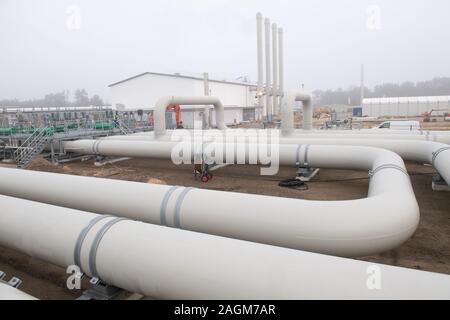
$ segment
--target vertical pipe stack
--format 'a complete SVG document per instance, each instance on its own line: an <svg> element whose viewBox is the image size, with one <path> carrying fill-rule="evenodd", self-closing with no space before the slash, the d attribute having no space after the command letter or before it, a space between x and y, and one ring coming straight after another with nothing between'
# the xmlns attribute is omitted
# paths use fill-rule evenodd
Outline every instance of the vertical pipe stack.
<svg viewBox="0 0 450 320"><path fill-rule="evenodd" d="M210 109L208 105L205 105L204 107L203 126L205 129L209 129L211 126L211 114ZM204 94L205 96L209 96L210 95L209 82L209 75L208 73L204 73Z"/></svg>
<svg viewBox="0 0 450 320"><path fill-rule="evenodd" d="M278 93L278 31L277 24L273 22L272 27L272 35L273 67L273 83L272 87L273 101L273 112L274 116L279 114Z"/></svg>
<svg viewBox="0 0 450 320"><path fill-rule="evenodd" d="M265 21L265 45L266 73L266 100L267 120L272 123L272 113L273 115L272 107L272 103L270 95L271 95L271 58L270 45L271 41L270 28L270 19L266 18Z"/></svg>
<svg viewBox="0 0 450 320"><path fill-rule="evenodd" d="M263 68L264 70L263 45L263 17L261 13L257 13L257 51L258 73L257 95L258 101L258 106L263 106L263 89L264 73ZM263 115L267 115L267 112L264 108Z"/></svg>
<svg viewBox="0 0 450 320"><path fill-rule="evenodd" d="M284 72L283 39L283 29L277 27L276 23L272 23L272 31L269 17L264 19L261 13L257 13L257 50L258 72L258 78L257 91L258 105L263 106L263 100L262 95L266 96L263 113L269 123L273 121L273 115L279 116L281 112L281 97L283 97L284 85ZM262 22L263 18L265 26L264 30L265 36L263 46L263 27ZM265 67L266 71L264 74L263 62L264 58L266 63ZM265 58L263 55L263 47L265 44ZM263 88L264 77L265 75L265 88Z"/></svg>
<svg viewBox="0 0 450 320"><path fill-rule="evenodd" d="M278 45L279 65L278 67L279 71L279 94L280 98L278 111L280 112L278 114L282 113L281 112L281 99L283 98L284 94L284 50L283 45L284 47L283 36L283 29L279 27L278 32Z"/></svg>

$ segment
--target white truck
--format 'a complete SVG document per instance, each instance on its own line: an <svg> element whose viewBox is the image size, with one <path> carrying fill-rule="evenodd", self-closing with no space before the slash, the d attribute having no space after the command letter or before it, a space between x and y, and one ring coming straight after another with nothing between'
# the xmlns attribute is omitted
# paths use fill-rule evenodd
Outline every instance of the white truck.
<svg viewBox="0 0 450 320"><path fill-rule="evenodd" d="M375 127L372 129L379 129L398 130L405 130L410 131L421 130L420 122L419 121L397 120L394 120L390 121L386 121Z"/></svg>

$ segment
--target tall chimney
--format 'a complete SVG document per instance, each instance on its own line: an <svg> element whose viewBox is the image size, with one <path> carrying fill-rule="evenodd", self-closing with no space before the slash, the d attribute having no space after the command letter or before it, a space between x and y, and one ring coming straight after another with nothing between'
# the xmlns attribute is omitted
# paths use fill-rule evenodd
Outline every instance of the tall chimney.
<svg viewBox="0 0 450 320"><path fill-rule="evenodd" d="M263 68L264 70L263 51L263 17L261 13L257 13L257 54L258 82L257 87L258 107L263 105L263 90L264 73ZM265 109L262 113L267 114Z"/></svg>
<svg viewBox="0 0 450 320"><path fill-rule="evenodd" d="M278 34L278 43L279 43L278 47L279 55L279 90L280 100L281 100L284 95L284 54L283 29L279 27ZM280 101L279 105L281 108L281 101Z"/></svg>
<svg viewBox="0 0 450 320"><path fill-rule="evenodd" d="M278 92L278 31L277 24L273 22L272 27L272 35L273 67L273 84L272 88L273 100L273 114L275 115L279 115Z"/></svg>
<svg viewBox="0 0 450 320"><path fill-rule="evenodd" d="M203 127L204 129L208 129L211 128L211 116L210 107L206 105L205 104L203 115ZM205 96L209 96L210 95L209 82L209 75L208 73L204 73L203 75L204 81L204 94Z"/></svg>
<svg viewBox="0 0 450 320"><path fill-rule="evenodd" d="M272 115L273 115L271 99L270 94L271 96L271 54L270 50L271 38L270 31L271 33L270 26L270 19L266 18L265 19L265 44L266 74L266 86L265 90L266 96L266 100L267 120L272 123Z"/></svg>

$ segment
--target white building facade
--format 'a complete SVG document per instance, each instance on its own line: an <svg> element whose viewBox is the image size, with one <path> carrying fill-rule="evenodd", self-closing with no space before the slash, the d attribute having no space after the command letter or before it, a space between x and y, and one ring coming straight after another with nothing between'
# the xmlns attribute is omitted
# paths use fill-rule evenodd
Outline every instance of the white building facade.
<svg viewBox="0 0 450 320"><path fill-rule="evenodd" d="M176 74L168 74L148 72L136 76L110 85L110 97L113 108L124 111L131 111L138 110L151 111L158 99L162 96L205 96L205 86L203 78ZM226 124L236 124L245 121L257 120L261 119L262 107L257 105L256 92L256 85L245 83L223 81L208 79L209 95L217 97L222 101L225 109L225 120ZM196 108L188 106L182 106L182 116L185 127L191 128L195 120L201 120L202 116L202 108ZM213 125L215 117L214 112L212 112Z"/></svg>
<svg viewBox="0 0 450 320"><path fill-rule="evenodd" d="M446 113L450 113L450 96L430 96L428 97L425 96L421 97L407 97L385 98L372 98L363 100L363 116L374 117L390 117L394 116L403 117L413 117L420 116L425 113L434 110L436 115Z"/></svg>

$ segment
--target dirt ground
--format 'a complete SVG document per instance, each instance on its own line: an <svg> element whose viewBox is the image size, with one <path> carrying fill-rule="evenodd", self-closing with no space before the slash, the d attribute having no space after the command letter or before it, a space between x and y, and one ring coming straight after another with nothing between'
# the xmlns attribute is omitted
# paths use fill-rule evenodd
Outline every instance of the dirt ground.
<svg viewBox="0 0 450 320"><path fill-rule="evenodd" d="M242 166L228 166L213 172L214 179L207 184L194 180L191 166L175 166L163 160L129 160L102 167L95 167L92 161L70 163L65 165L55 166L43 159L37 159L30 165L29 170L44 171L151 183L188 186L218 190L315 200L339 200L356 199L366 197L368 188L367 172L335 170L321 170L313 182L308 183L308 190L295 190L278 187L278 181L295 176L295 168L282 167L276 177L260 177L258 167ZM408 167L417 199L421 210L421 223L415 235L401 247L381 255L360 258L361 260L435 272L450 274L450 194L446 192L435 192L431 190L431 181L434 170L430 167L408 162ZM64 270L5 248L0 248L0 269L8 274L8 277L15 276L23 280L21 289L41 299L72 299L80 295L81 291L70 291L65 288L66 275Z"/></svg>

